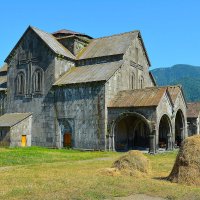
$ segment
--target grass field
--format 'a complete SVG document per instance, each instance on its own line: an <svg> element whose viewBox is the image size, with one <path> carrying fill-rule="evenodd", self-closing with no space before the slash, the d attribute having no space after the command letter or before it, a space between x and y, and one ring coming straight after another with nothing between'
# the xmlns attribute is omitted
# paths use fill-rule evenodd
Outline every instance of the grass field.
<svg viewBox="0 0 200 200"><path fill-rule="evenodd" d="M108 152L83 152L71 150L66 150L50 149L35 147L29 148L0 148L0 199L32 199L46 199L50 200L61 199L74 199L78 200L87 199L112 199L117 196L127 196L136 193L142 193L155 196L158 196L170 199L199 200L200 198L200 188L175 184L162 179L168 175L173 165L176 156L176 152L172 152L153 156L147 155L151 161L153 168L152 176L148 178L137 178L126 176L120 176L112 177L99 174L99 169L111 166L112 162L122 153Z"/></svg>

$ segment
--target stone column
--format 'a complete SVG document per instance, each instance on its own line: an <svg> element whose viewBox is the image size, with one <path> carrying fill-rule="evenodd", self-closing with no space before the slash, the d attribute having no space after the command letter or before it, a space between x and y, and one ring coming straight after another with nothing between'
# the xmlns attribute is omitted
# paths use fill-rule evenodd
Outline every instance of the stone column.
<svg viewBox="0 0 200 200"><path fill-rule="evenodd" d="M173 150L172 140L172 136L173 135L169 134L167 136L167 150L169 151Z"/></svg>
<svg viewBox="0 0 200 200"><path fill-rule="evenodd" d="M156 134L155 135L156 131L154 130L150 133L149 138L150 142L149 147L149 154L155 154L156 152L156 136L155 138Z"/></svg>
<svg viewBox="0 0 200 200"><path fill-rule="evenodd" d="M110 135L111 144L113 145L111 145L112 151L115 151L115 146L114 135Z"/></svg>

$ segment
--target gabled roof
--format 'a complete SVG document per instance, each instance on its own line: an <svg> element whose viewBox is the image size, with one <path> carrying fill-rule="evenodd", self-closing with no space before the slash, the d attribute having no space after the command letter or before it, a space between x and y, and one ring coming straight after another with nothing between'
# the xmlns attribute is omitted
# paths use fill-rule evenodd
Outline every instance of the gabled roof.
<svg viewBox="0 0 200 200"><path fill-rule="evenodd" d="M59 54L72 59L75 59L75 56L67 49L57 41L55 37L48 33L40 30L34 27L31 27L36 34L53 50L56 54Z"/></svg>
<svg viewBox="0 0 200 200"><path fill-rule="evenodd" d="M145 107L158 106L163 96L167 91L167 87L151 87L149 88L140 89L132 90L126 90L118 92L118 93L111 101L108 107Z"/></svg>
<svg viewBox="0 0 200 200"><path fill-rule="evenodd" d="M181 85L176 85L172 86L167 86L168 88L169 93L173 103L174 105L177 98L180 93L182 94L183 100L185 102L186 108L187 106L187 102L185 98L183 90Z"/></svg>
<svg viewBox="0 0 200 200"><path fill-rule="evenodd" d="M7 113L1 116L0 117L0 127L11 127L15 125L25 119L31 115L33 114L30 113Z"/></svg>
<svg viewBox="0 0 200 200"><path fill-rule="evenodd" d="M90 65L79 67L74 67L63 75L53 84L55 85L65 85L78 83L82 83L100 81L107 81L117 70L122 65L123 61L122 60L120 61L105 63Z"/></svg>
<svg viewBox="0 0 200 200"><path fill-rule="evenodd" d="M95 39L92 39L88 46L81 50L79 54L77 56L78 59L85 59L99 57L107 56L112 55L124 54L130 45L132 40L138 37L142 45L144 52L145 55L147 59L149 66L151 65L142 37L140 31L137 30L129 32L113 35Z"/></svg>
<svg viewBox="0 0 200 200"><path fill-rule="evenodd" d="M30 26L29 26L25 32L17 43L8 56L5 60L6 63L9 59L9 58L14 51L17 47L23 38L29 30L31 30L35 32L43 41L53 52L59 55L61 55L68 58L72 59L76 59L76 58L71 52L58 42L54 36L37 28Z"/></svg>
<svg viewBox="0 0 200 200"><path fill-rule="evenodd" d="M200 112L200 102L195 102L191 103L187 103L187 108L188 106L187 111L187 118L197 118L199 116Z"/></svg>
<svg viewBox="0 0 200 200"><path fill-rule="evenodd" d="M167 86L168 88L169 93L171 97L173 104L175 104L175 102L178 96L181 91L181 86L177 85L173 86Z"/></svg>
<svg viewBox="0 0 200 200"><path fill-rule="evenodd" d="M138 36L139 31L133 31L131 32L124 33L122 34L118 34L110 36L99 38L91 40L90 44L85 48L81 51L78 57L80 59L86 59L90 58L107 56L111 55L124 54L129 46L130 46L131 42L134 38Z"/></svg>

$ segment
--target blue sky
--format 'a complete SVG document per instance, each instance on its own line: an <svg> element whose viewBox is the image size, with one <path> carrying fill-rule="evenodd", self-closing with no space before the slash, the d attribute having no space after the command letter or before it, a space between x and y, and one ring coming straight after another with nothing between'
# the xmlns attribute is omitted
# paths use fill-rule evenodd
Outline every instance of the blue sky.
<svg viewBox="0 0 200 200"><path fill-rule="evenodd" d="M180 63L196 65L200 66L200 1L196 0L97 0L61 0L57 1L45 0L34 0L30 1L24 0L2 0L0 6L0 56L0 65L2 65L6 57L29 25L37 27L48 32L53 32L63 28L85 33L94 37L99 37L135 30L140 30L142 34L152 65L152 69L158 67L167 67Z"/></svg>

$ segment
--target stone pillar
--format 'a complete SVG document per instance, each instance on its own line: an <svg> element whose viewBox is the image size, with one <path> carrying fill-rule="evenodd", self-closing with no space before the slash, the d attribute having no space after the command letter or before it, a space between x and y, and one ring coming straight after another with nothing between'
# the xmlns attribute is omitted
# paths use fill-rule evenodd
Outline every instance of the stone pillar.
<svg viewBox="0 0 200 200"><path fill-rule="evenodd" d="M110 138L112 151L115 151L115 146L114 135L110 135Z"/></svg>
<svg viewBox="0 0 200 200"><path fill-rule="evenodd" d="M167 150L169 151L173 150L172 140L172 136L173 135L169 134L167 136Z"/></svg>
<svg viewBox="0 0 200 200"><path fill-rule="evenodd" d="M155 154L156 152L156 136L155 138L156 134L155 135L156 131L154 130L150 133L149 138L150 143L149 146L149 154Z"/></svg>
<svg viewBox="0 0 200 200"><path fill-rule="evenodd" d="M184 130L185 132L184 128L180 128L181 134L181 144L182 142L185 138Z"/></svg>

